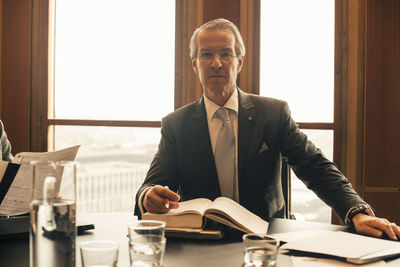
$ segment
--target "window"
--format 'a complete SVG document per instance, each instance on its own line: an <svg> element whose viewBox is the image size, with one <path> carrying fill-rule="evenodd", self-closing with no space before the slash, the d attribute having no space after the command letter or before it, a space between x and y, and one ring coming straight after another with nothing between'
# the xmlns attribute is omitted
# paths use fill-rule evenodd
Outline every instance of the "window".
<svg viewBox="0 0 400 267"><path fill-rule="evenodd" d="M308 136L323 152L328 159L333 160L334 113L334 0L326 1L312 0L300 1L292 0L282 1L262 0L261 4L260 63L260 95L274 97L288 101L294 119ZM331 210L298 180L292 172L292 206L293 212L303 215L307 220L331 222Z"/></svg>
<svg viewBox="0 0 400 267"><path fill-rule="evenodd" d="M111 211L132 211L136 192L142 183L157 147L160 137L160 119L174 109L175 0L150 0L142 1L120 0L69 0L54 2L54 18L53 59L53 83L50 87L49 108L49 149L59 149L77 144L82 144L77 159L79 164L78 179L78 209L82 212Z"/></svg>

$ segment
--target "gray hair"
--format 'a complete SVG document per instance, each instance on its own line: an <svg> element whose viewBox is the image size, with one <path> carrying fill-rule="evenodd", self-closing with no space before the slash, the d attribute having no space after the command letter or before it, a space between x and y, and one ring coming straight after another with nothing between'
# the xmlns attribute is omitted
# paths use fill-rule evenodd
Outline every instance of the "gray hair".
<svg viewBox="0 0 400 267"><path fill-rule="evenodd" d="M230 21L222 18L218 18L210 21L202 25L195 30L191 38L190 43L190 54L191 58L195 58L197 55L197 38L200 32L201 31L205 29L208 30L220 29L221 30L228 30L232 31L235 37L235 50L236 56L244 56L245 54L245 46L241 35L236 25Z"/></svg>

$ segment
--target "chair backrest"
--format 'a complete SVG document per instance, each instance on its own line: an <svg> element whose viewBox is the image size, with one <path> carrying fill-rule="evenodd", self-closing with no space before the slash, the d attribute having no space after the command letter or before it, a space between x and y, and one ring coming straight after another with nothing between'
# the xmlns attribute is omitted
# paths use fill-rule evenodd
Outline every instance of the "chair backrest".
<svg viewBox="0 0 400 267"><path fill-rule="evenodd" d="M295 219L294 215L292 214L291 199L291 170L290 166L285 158L282 158L282 165L281 174L282 188L284 197L285 205L285 213L284 211L285 218L291 219Z"/></svg>

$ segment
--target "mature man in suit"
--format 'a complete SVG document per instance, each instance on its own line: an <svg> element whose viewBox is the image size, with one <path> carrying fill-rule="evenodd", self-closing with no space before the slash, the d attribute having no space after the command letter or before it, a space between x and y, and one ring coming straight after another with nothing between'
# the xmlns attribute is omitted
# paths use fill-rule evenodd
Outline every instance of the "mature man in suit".
<svg viewBox="0 0 400 267"><path fill-rule="evenodd" d="M287 103L280 100L248 94L237 88L236 80L243 64L245 49L241 35L234 24L224 19L217 19L204 24L194 32L190 45L193 68L203 87L204 96L199 100L179 109L162 119L161 138L158 151L153 160L144 183L137 194L135 213L140 216L144 210L161 213L177 207L180 199L185 200L202 197L213 199L222 195L233 199L249 210L266 220L275 217L283 217L284 205L280 174L282 156L286 158L298 177L323 200L346 222L353 225L358 232L380 237L384 232L392 239L400 238L400 228L387 220L374 217L371 209L352 188L348 181L332 162L326 159L320 150L313 145L299 129L291 117ZM232 131L232 153L224 153L225 159L221 161L217 155L219 142L223 143L228 138L219 139L227 124ZM220 108L229 116L221 120L219 112ZM224 169L232 169L226 176ZM169 199L169 206L164 204L165 199Z"/></svg>

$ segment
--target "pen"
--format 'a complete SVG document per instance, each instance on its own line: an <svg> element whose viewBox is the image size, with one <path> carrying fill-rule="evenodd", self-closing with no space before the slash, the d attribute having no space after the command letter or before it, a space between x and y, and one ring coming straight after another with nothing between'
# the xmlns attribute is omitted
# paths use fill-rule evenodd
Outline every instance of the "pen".
<svg viewBox="0 0 400 267"><path fill-rule="evenodd" d="M169 206L169 200L170 199L166 198L164 200L165 209L166 207L168 210ZM168 186L165 186L165 188L169 189Z"/></svg>

